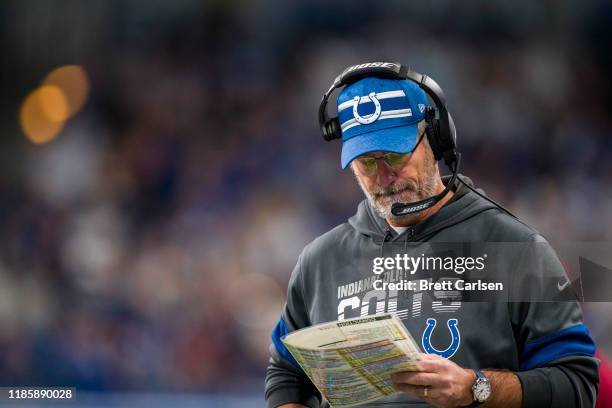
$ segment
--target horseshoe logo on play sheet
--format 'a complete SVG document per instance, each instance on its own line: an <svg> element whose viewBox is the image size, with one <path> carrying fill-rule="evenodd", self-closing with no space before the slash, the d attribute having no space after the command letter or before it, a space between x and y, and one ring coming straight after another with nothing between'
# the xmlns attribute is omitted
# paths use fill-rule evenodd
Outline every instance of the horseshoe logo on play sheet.
<svg viewBox="0 0 612 408"><path fill-rule="evenodd" d="M376 97L376 93L372 91L369 95L361 97L357 96L354 97L353 110L353 114L357 122L361 124L369 124L375 121L380 117L381 113L381 105L379 101ZM358 111L359 104L363 101L363 102L367 102L369 100L374 104L375 108L375 112L365 117L361 116Z"/></svg>

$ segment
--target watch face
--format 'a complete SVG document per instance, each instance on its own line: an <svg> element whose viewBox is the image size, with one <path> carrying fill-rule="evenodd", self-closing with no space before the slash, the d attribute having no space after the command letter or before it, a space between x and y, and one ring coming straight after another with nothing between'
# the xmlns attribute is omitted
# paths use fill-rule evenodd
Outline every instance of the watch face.
<svg viewBox="0 0 612 408"><path fill-rule="evenodd" d="M473 390L474 398L479 402L484 402L489 398L491 391L490 383L486 380L480 379L473 385Z"/></svg>

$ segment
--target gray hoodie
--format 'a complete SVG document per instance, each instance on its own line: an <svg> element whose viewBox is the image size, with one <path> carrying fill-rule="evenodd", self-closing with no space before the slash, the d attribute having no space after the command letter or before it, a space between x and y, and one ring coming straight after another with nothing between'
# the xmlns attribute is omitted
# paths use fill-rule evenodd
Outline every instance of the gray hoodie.
<svg viewBox="0 0 612 408"><path fill-rule="evenodd" d="M319 323L386 312L395 312L425 352L437 354L450 359L462 367L506 369L516 373L522 385L524 407L594 407L598 384L598 363L594 356L595 346L582 319L580 307L576 301L553 301L557 288L552 282L564 282L567 278L555 253L545 239L534 230L458 183L455 196L435 214L398 235L373 210L366 199L360 203L356 214L346 222L317 238L304 248L290 277L286 303L277 326L273 329L269 363L265 383L265 396L269 408L292 402L312 407L329 407L280 340L287 333ZM454 270L390 270L378 275L373 272L373 258L409 254L414 257L431 255L432 251L438 255L446 253L456 257L459 252L488 257L487 268L459 274ZM421 291L381 290L373 281L397 282L404 280L456 280L475 281L481 278L503 282L504 290L495 294L475 292L471 295L461 292ZM400 392L362 406L371 407L429 406L422 401ZM470 179L460 176L468 184Z"/></svg>

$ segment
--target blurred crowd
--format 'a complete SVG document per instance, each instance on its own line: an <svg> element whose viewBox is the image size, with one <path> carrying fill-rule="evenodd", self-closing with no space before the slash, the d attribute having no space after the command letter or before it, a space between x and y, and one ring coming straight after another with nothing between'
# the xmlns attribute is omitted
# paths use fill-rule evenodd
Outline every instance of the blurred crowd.
<svg viewBox="0 0 612 408"><path fill-rule="evenodd" d="M50 6L50 2L30 0L3 6L3 50L13 58L3 58L2 140L0 187L0 385L71 385L90 390L151 390L237 393L262 389L270 334L282 307L289 275L304 244L352 215L362 195L350 173L340 171L339 144L325 143L319 135L316 112L321 94L345 66L368 60L394 59L434 77L444 88L458 131L464 173L493 198L507 206L550 239L562 241L612 241L612 137L610 59L612 7L606 2L531 2L518 5L511 1L422 2L390 1L382 8L378 2L271 1L89 2L66 1L66 7ZM92 92L86 107L54 141L33 146L20 134L15 112L31 86L56 65L80 63L89 75ZM605 349L610 315L600 308L586 309L593 334Z"/></svg>

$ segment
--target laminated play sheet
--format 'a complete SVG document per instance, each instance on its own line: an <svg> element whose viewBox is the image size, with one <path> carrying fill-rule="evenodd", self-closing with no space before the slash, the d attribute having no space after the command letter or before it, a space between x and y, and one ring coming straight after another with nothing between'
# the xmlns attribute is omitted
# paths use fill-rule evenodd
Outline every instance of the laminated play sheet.
<svg viewBox="0 0 612 408"><path fill-rule="evenodd" d="M395 392L390 376L395 373L405 371L416 371L415 363L419 357L420 351L417 345L400 320L393 314L386 314L350 319L316 325L293 332L282 339L285 345L317 388L333 407L350 407L378 399Z"/></svg>

